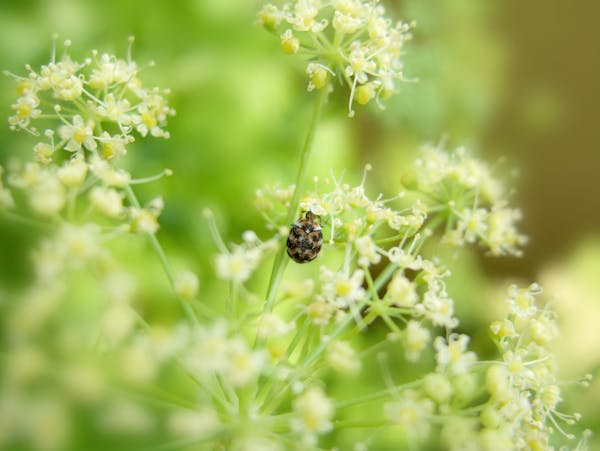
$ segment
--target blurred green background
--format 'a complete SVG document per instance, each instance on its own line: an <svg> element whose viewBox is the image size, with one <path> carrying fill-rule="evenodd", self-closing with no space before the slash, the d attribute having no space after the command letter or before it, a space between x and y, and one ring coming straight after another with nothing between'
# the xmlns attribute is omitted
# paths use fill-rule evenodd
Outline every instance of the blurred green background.
<svg viewBox="0 0 600 451"><path fill-rule="evenodd" d="M597 178L600 170L600 88L600 34L596 22L600 7L592 2L507 1L503 2L408 0L384 2L393 15L406 21L417 20L414 40L406 45L405 75L419 79L418 83L405 83L387 105L387 111L361 107L353 120L346 117L346 105L338 90L323 116L312 162L312 173L322 175L347 169L350 178L367 163L373 164L369 189L390 195L400 190L400 178L424 142L446 140L449 148L463 144L490 161L505 159L497 165L500 174L517 167L514 203L524 210L523 230L531 237L523 258L487 259L476 253L462 256L465 262L455 290L477 297L478 282L460 286L460 280L511 277L542 281L564 298L565 354L571 354L573 368L589 372L599 364L597 326L582 327L582 318L600 319L600 185ZM142 201L162 193L166 204L159 235L176 267L190 267L201 275L202 285L210 289L214 246L201 211L212 207L226 241L238 240L243 230L252 229L265 236L264 226L251 205L256 188L277 182L290 185L295 177L298 152L311 110L311 97L306 94L303 62L281 53L277 40L253 24L262 1L230 0L163 1L3 0L0 4L0 67L19 74L27 62L35 67L48 61L53 33L58 32L60 41L71 38L73 57L83 59L92 48L125 56L128 36L135 35L134 58L141 67L153 60L158 64L142 73L145 84L171 88L170 102L178 114L169 122L170 140L140 140L129 150L127 164L137 176L152 175L169 166L175 176L139 188ZM0 221L0 286L13 287L26 280L31 237L8 221ZM28 157L34 138L12 132L0 126L0 165L5 165L10 158ZM15 95L13 79L0 76L0 109L7 118ZM600 421L599 414L586 395L581 399L588 426ZM148 280L147 290L169 291L160 275ZM459 316L483 314L482 307L459 305ZM143 248L131 260L145 261ZM145 271L161 274L158 265Z"/></svg>

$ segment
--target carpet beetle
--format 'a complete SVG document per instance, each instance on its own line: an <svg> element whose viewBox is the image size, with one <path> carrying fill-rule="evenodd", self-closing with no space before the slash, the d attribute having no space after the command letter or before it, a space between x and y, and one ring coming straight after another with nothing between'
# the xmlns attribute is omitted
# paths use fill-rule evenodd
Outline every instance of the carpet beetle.
<svg viewBox="0 0 600 451"><path fill-rule="evenodd" d="M290 257L298 263L304 263L309 262L315 259L321 250L323 236L321 226L317 220L315 215L311 211L307 211L304 216L299 218L292 226L287 241L287 252Z"/></svg>

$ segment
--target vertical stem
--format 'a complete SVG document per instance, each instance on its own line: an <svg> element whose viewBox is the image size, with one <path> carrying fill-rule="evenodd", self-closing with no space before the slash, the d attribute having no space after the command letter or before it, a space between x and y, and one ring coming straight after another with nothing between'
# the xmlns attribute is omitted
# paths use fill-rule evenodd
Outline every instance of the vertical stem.
<svg viewBox="0 0 600 451"><path fill-rule="evenodd" d="M308 163L311 153L317 122L325 99L327 95L327 86L319 90L314 106L313 113L307 132L300 156L300 160L296 179L294 191L286 219L286 223L291 224L296 218L296 213L299 203L301 194L303 191ZM288 262L285 246L282 246L276 255L268 287L265 307L265 311L272 311L274 306L275 297Z"/></svg>
<svg viewBox="0 0 600 451"><path fill-rule="evenodd" d="M190 305L178 296L175 290L175 277L160 243L154 234L148 233L147 235L153 248L157 254L167 277L172 288L183 309L190 320L195 325L198 321ZM128 198L132 205L137 208L141 207L130 185L126 185L125 189Z"/></svg>

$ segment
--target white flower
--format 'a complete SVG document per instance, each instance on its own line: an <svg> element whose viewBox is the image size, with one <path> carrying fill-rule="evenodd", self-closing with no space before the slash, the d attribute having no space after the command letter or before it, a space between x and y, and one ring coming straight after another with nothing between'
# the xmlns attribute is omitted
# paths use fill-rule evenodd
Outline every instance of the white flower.
<svg viewBox="0 0 600 451"><path fill-rule="evenodd" d="M32 93L27 93L17 99L16 103L11 105L11 108L15 111L14 115L9 117L9 125L11 129L21 128L28 129L32 119L38 118L43 113L38 107L40 102L37 96Z"/></svg>
<svg viewBox="0 0 600 451"><path fill-rule="evenodd" d="M52 157L56 149L51 144L42 142L38 142L33 149L35 161L42 164L46 165L52 162Z"/></svg>
<svg viewBox="0 0 600 451"><path fill-rule="evenodd" d="M296 430L311 435L325 433L331 430L333 426L331 422L334 412L334 406L332 402L319 387L311 387L293 401L293 407L296 417L291 426Z"/></svg>
<svg viewBox="0 0 600 451"><path fill-rule="evenodd" d="M434 341L434 347L436 350L436 360L438 364L437 371L444 372L447 368L454 374L460 374L466 372L471 365L476 361L476 356L474 352L467 350L469 339L468 335L460 334L452 334L448 337L448 341L442 337L438 336Z"/></svg>
<svg viewBox="0 0 600 451"><path fill-rule="evenodd" d="M199 285L199 281L197 275L190 271L183 271L177 275L174 285L175 287L175 291L179 297L185 300L193 300L197 296Z"/></svg>
<svg viewBox="0 0 600 451"><path fill-rule="evenodd" d="M107 161L97 157L93 157L90 161L89 167L91 171L95 175L106 185L121 188L127 186L131 180L130 174L124 170L115 168Z"/></svg>
<svg viewBox="0 0 600 451"><path fill-rule="evenodd" d="M422 302L416 305L415 309L418 314L422 315L431 320L433 324L451 329L455 328L458 324L458 320L454 316L454 305L452 300L442 288L440 291L428 291L424 294Z"/></svg>
<svg viewBox="0 0 600 451"><path fill-rule="evenodd" d="M405 349L405 358L409 361L413 362L417 361L422 351L429 342L431 334L429 330L421 326L419 322L411 319L402 333L402 339Z"/></svg>
<svg viewBox="0 0 600 451"><path fill-rule="evenodd" d="M66 203L66 192L64 187L54 175L49 173L43 173L29 192L28 200L30 206L34 212L43 216L53 216L59 213L64 207Z"/></svg>
<svg viewBox="0 0 600 451"><path fill-rule="evenodd" d="M145 91L141 93L142 101L137 106L137 114L131 114L131 121L135 126L138 132L144 137L149 133L155 137L169 138L169 133L165 131L160 127L166 124L167 116L175 114L174 110L170 108L165 100L156 88L148 92Z"/></svg>
<svg viewBox="0 0 600 451"><path fill-rule="evenodd" d="M220 278L227 280L231 280L238 283L243 283L249 278L258 265L262 256L262 252L259 248L255 247L247 249L241 246L235 246L231 253L224 253L217 255L215 261L217 273Z"/></svg>
<svg viewBox="0 0 600 451"><path fill-rule="evenodd" d="M266 360L264 352L251 350L246 343L241 338L234 338L227 343L227 364L224 373L225 381L236 387L245 386L256 379L265 368Z"/></svg>
<svg viewBox="0 0 600 451"><path fill-rule="evenodd" d="M344 272L339 272L335 273L324 267L321 267L322 293L325 299L340 308L350 307L365 296L365 291L362 287L364 279L364 271L356 269L353 274L349 275Z"/></svg>
<svg viewBox="0 0 600 451"><path fill-rule="evenodd" d="M541 291L541 287L537 284L533 284L526 288L519 288L514 285L509 288L509 294L510 296L508 302L510 312L521 318L527 318L535 315L538 310L536 303L536 297Z"/></svg>
<svg viewBox="0 0 600 451"><path fill-rule="evenodd" d="M280 318L276 315L272 313L264 313L260 319L257 332L258 336L265 338L270 338L281 337L289 332L294 329L294 325L291 323L287 323Z"/></svg>
<svg viewBox="0 0 600 451"><path fill-rule="evenodd" d="M324 326L328 325L332 318L336 310L336 308L333 304L322 299L318 299L306 307L306 312L308 316L311 320L314 325L319 326Z"/></svg>
<svg viewBox="0 0 600 451"><path fill-rule="evenodd" d="M408 280L404 275L403 270L397 270L388 285L387 290L387 294L394 305L403 308L409 308L414 306L419 300L414 283Z"/></svg>
<svg viewBox="0 0 600 451"><path fill-rule="evenodd" d="M91 151L95 150L97 146L93 131L94 123L90 120L86 122L79 114L72 117L72 124L61 125L58 129L58 134L62 139L68 141L64 149L74 152L82 151L82 146Z"/></svg>
<svg viewBox="0 0 600 451"><path fill-rule="evenodd" d="M99 187L94 187L90 193L90 200L92 205L99 211L108 217L113 218L117 218L121 216L124 210L122 199L122 195L117 191L111 188Z"/></svg>
<svg viewBox="0 0 600 451"><path fill-rule="evenodd" d="M553 316L547 312L541 312L541 314L538 318L534 318L529 321L529 328L531 336L536 343L540 345L545 345L547 344L559 335L558 327Z"/></svg>
<svg viewBox="0 0 600 451"><path fill-rule="evenodd" d="M131 61L127 62L123 60L119 59L112 55L102 54L99 59L96 59L96 66L90 76L89 83L92 88L97 89L105 89L115 84L120 84L134 81L137 73L137 67L135 63Z"/></svg>
<svg viewBox="0 0 600 451"><path fill-rule="evenodd" d="M125 99L116 99L113 93L108 93L105 97L102 104L98 106L97 110L99 114L115 122L125 125L129 124L131 121L130 117L127 113L131 108L129 101Z"/></svg>
<svg viewBox="0 0 600 451"><path fill-rule="evenodd" d="M328 344L326 359L329 364L333 368L340 373L355 374L360 371L361 366L361 362L355 351L347 342L341 341L334 341Z"/></svg>
<svg viewBox="0 0 600 451"><path fill-rule="evenodd" d="M381 260L381 256L378 252L378 248L375 244L373 240L368 234L364 236L360 237L355 240L355 246L360 256L358 262L359 266L365 267L373 264L377 264Z"/></svg>
<svg viewBox="0 0 600 451"><path fill-rule="evenodd" d="M154 234L159 230L159 225L157 216L151 209L130 207L129 209L129 213L131 220L130 227L132 232L139 233L145 233Z"/></svg>
<svg viewBox="0 0 600 451"><path fill-rule="evenodd" d="M428 373L423 380L423 387L426 394L434 401L438 404L442 404L448 401L452 395L453 391L451 383L445 375L438 373Z"/></svg>
<svg viewBox="0 0 600 451"><path fill-rule="evenodd" d="M62 184L69 188L78 187L82 185L87 174L88 167L83 157L79 154L78 154L57 170L57 176Z"/></svg>
<svg viewBox="0 0 600 451"><path fill-rule="evenodd" d="M291 29L287 29L280 37L281 43L282 48L285 53L292 54L297 53L300 46L298 39L294 37Z"/></svg>
<svg viewBox="0 0 600 451"><path fill-rule="evenodd" d="M126 144L133 141L133 137L126 137L121 135L117 135L111 136L108 132L104 131L97 140L101 143L102 149L102 157L106 160L110 160L118 156L126 154Z"/></svg>
<svg viewBox="0 0 600 451"><path fill-rule="evenodd" d="M426 398L420 399L415 391L410 390L406 390L401 393L399 401L391 401L384 404L384 412L385 416L391 423L396 424L409 434L422 438L426 437L430 429L429 418L433 413L435 405L431 400Z"/></svg>
<svg viewBox="0 0 600 451"><path fill-rule="evenodd" d="M519 256L522 252L518 249L527 242L526 236L519 234L515 225L522 217L521 210L505 208L494 208L488 218L488 232L487 241L493 254L497 255L512 254Z"/></svg>
<svg viewBox="0 0 600 451"><path fill-rule="evenodd" d="M481 208L475 209L466 208L460 214L460 219L457 226L458 230L462 231L465 241L469 243L473 243L480 237L485 237L488 227L487 221L489 213L487 210Z"/></svg>
<svg viewBox="0 0 600 451"><path fill-rule="evenodd" d="M491 365L486 372L486 387L494 399L503 403L512 398L514 393L514 390L511 384L510 377L510 373L504 365Z"/></svg>

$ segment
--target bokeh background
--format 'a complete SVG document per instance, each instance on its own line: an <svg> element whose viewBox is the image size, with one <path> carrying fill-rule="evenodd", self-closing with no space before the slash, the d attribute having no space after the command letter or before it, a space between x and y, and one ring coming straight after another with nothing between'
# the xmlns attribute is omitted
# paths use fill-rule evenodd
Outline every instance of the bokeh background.
<svg viewBox="0 0 600 451"><path fill-rule="evenodd" d="M561 345L566 378L597 370L600 363L600 199L600 87L600 32L596 23L600 7L593 2L522 1L484 2L476 0L391 0L383 3L398 18L417 21L413 41L406 46L405 74L419 82L403 84L384 110L360 108L355 119L347 119L343 99L334 94L318 130L312 173L321 175L344 170L357 181L366 162L375 166L369 178L370 191L392 195L401 189L400 179L424 142L446 142L448 147L463 145L497 165L499 171L515 189L514 202L524 210L523 230L531 237L523 258L490 259L474 251L448 256L462 260L453 293L468 330L470 317L485 316L486 305L472 305L485 279L499 285L510 279L542 282L556 298L564 329ZM128 155L128 165L140 177L170 167L175 175L139 189L142 200L162 193L166 204L159 236L176 264L199 272L203 286L210 290L214 246L201 211L210 206L226 240L237 240L245 229L264 231L264 226L252 206L255 189L270 183L291 184L295 175L296 159L311 109L302 62L280 53L277 40L253 24L261 2L250 0L141 1L3 0L0 4L0 67L21 74L25 63L39 66L49 60L52 33L73 41L71 54L82 59L92 48L125 56L128 35L135 35L134 56L139 65L157 61L143 73L146 83L172 88L170 100L178 115L170 120L171 139L148 141L133 146ZM0 286L9 290L27 282L28 254L37 238L0 217ZM0 165L29 153L33 138L11 132L0 126ZM142 247L128 257L133 265L143 263L148 279L147 292L168 292L158 266L151 263ZM597 402L600 391L597 383L574 402L588 428L600 422ZM0 109L7 118L15 95L13 79L0 76ZM148 308L150 318L177 314L161 305Z"/></svg>

